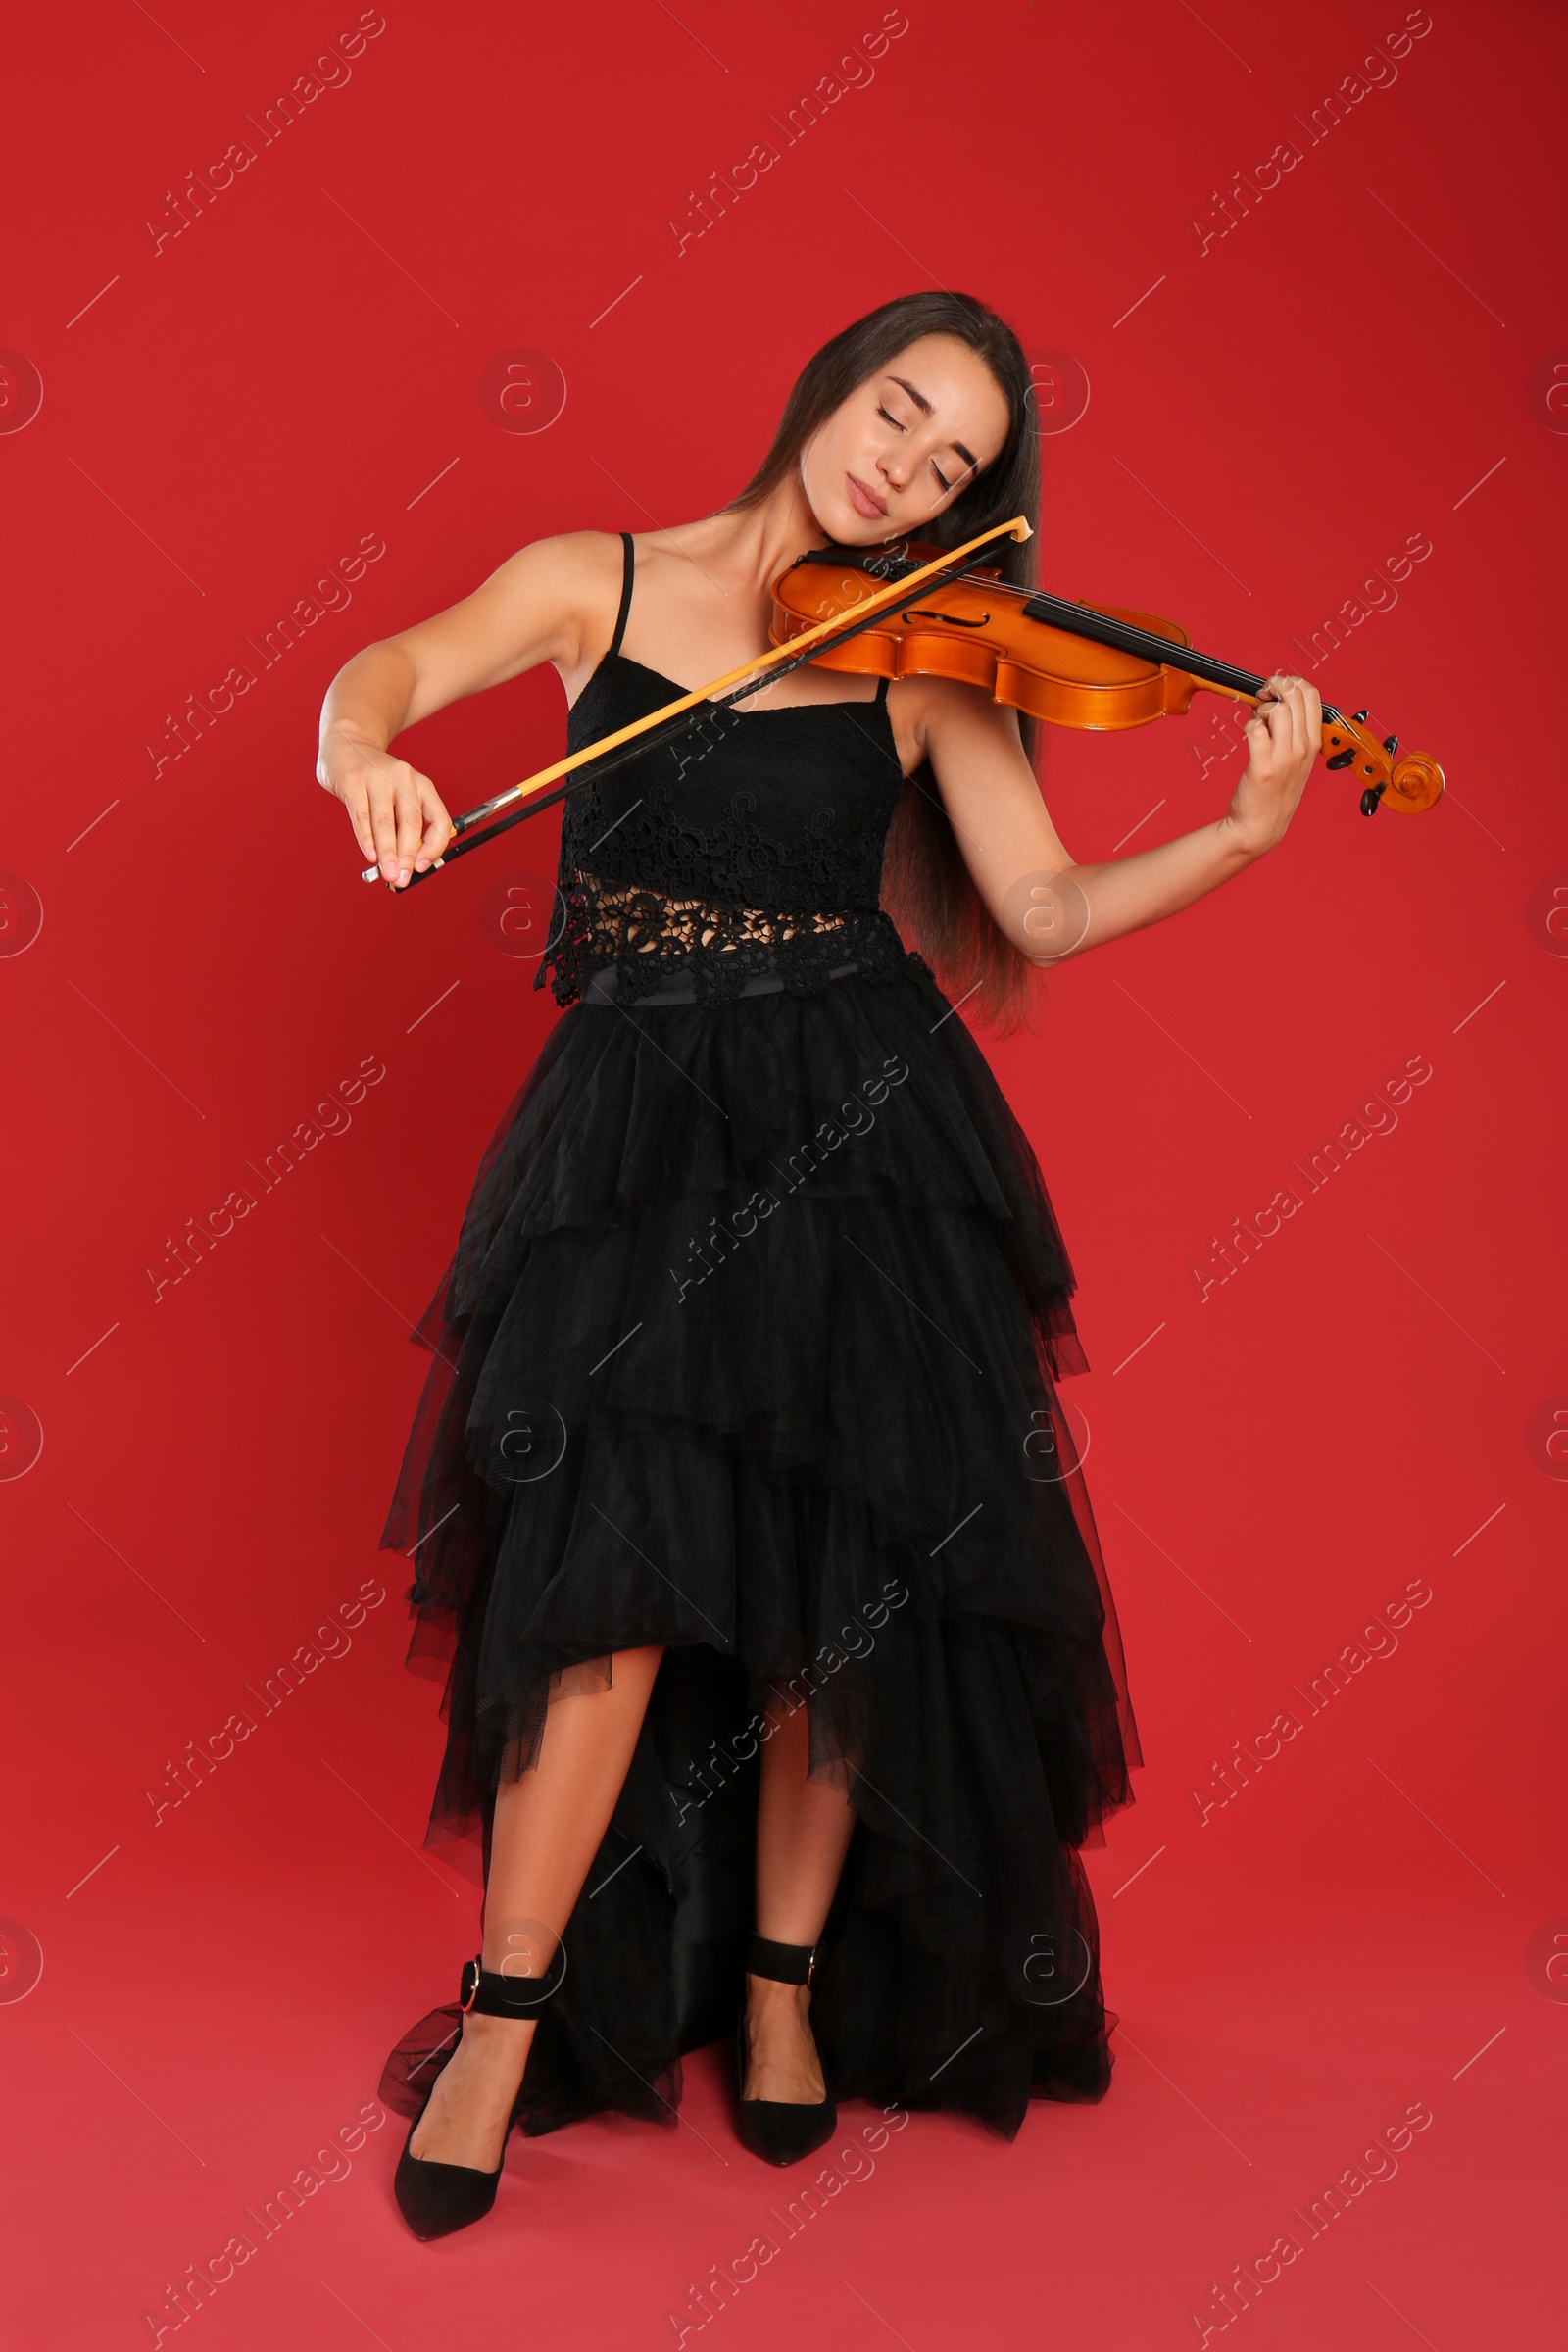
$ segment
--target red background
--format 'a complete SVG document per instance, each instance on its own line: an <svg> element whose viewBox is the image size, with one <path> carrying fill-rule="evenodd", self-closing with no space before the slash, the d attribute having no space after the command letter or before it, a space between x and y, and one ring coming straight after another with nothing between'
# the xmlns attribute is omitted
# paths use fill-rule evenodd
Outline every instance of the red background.
<svg viewBox="0 0 1568 2352"><path fill-rule="evenodd" d="M0 444L11 551L1 591L18 682L4 793L10 892L1 970L10 1137L2 1389L13 1408L1 1511L8 1552L1 1976L13 2341L72 2350L151 2340L142 2318L371 2096L383 2053L476 1946L473 1888L418 1850L440 1740L431 1687L405 1676L397 1564L373 1548L424 1362L406 1339L444 1266L478 1152L553 1017L480 913L498 876L554 863L547 823L399 903L361 885L348 826L311 780L319 697L351 652L458 599L522 542L568 527L647 528L711 511L750 471L797 368L828 333L896 291L956 283L1085 371L1088 411L1048 439L1042 574L1056 589L1176 615L1205 649L1266 669L1415 533L1433 552L1314 675L1445 761L1453 791L1436 814L1363 822L1345 778L1319 771L1283 850L1189 916L1062 970L1036 1035L993 1048L1069 1233L1094 1373L1074 1386L1150 1764L1092 1869L1122 2057L1102 2108L1036 2108L1010 2149L956 2120L920 2117L709 2325L729 2344L1180 2346L1211 2294L1414 2101L1433 2125L1224 2331L1257 2346L1544 2345L1559 2289L1543 2243L1567 2013L1544 1958L1562 1916L1560 1471L1532 1417L1563 1391L1560 1082L1549 1075L1565 965L1540 889L1565 866L1555 719L1565 422L1546 393L1565 325L1558 207L1566 26L1559 7L1437 0L1430 31L1314 145L1293 127L1405 14L1339 1L931 6L708 233L679 252L667 226L881 16L808 0L780 15L713 0L546 11L388 0L385 31L176 238L144 229L357 12L162 5L42 12L13 35L6 344L39 371L43 406ZM682 2130L602 2120L511 2152L496 2219L471 2237L417 2247L390 2204L395 2118L189 2322L210 2346L527 2343L669 2344L690 2284L741 2254L784 2187L733 2144L715 2050L690 2062ZM1196 714L1117 739L1054 736L1043 768L1053 815L1080 858L1214 817L1241 764ZM550 671L437 716L404 745L462 808L558 754L564 704ZM389 1597L301 1691L156 1827L143 1790L368 1578ZM1433 1075L1232 1281L1200 1298L1190 1268L1414 1055ZM157 1302L144 1271L368 1055L387 1074L298 1169ZM1415 1579L1433 1597L1229 1805L1201 1820L1191 1790ZM387 552L177 762L145 751L366 533ZM522 346L556 363L567 400L547 431L506 431L477 394L488 362ZM1206 252L1190 220L1287 138L1302 161Z"/></svg>

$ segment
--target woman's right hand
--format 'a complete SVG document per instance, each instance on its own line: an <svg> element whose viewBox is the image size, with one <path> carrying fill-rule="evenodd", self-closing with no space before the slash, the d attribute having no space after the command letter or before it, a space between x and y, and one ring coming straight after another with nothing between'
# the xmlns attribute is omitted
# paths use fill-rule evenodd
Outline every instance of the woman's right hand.
<svg viewBox="0 0 1568 2352"><path fill-rule="evenodd" d="M377 864L383 880L397 888L406 887L413 872L422 872L438 861L453 836L452 820L431 780L383 749L329 724L323 735L317 769L318 781L343 803L365 860Z"/></svg>

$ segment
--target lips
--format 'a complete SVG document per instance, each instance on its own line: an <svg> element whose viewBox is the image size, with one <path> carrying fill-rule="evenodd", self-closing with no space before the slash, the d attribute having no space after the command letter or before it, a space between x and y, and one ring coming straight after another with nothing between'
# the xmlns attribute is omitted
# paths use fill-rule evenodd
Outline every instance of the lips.
<svg viewBox="0 0 1568 2352"><path fill-rule="evenodd" d="M885 517L888 512L887 504L873 493L854 475L847 473L846 478L851 500L859 514L867 518Z"/></svg>

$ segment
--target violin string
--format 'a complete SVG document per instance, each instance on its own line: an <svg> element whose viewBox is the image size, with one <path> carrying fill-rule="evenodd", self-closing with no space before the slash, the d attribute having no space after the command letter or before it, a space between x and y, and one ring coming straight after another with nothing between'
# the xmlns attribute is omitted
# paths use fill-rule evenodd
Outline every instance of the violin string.
<svg viewBox="0 0 1568 2352"><path fill-rule="evenodd" d="M1253 697L1259 696L1267 685L1267 679L1129 623L1044 591L1036 591L1024 607L1025 616L1108 646L1195 677ZM1337 723L1343 714L1325 704L1324 718Z"/></svg>

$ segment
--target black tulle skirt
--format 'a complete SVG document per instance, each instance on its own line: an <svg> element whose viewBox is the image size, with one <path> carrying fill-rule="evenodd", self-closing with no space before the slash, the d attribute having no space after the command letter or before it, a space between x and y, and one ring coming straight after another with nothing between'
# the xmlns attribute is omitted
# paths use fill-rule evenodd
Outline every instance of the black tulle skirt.
<svg viewBox="0 0 1568 2352"><path fill-rule="evenodd" d="M858 1819L819 1954L811 2022L836 2095L967 2111L1010 2138L1032 2095L1094 2100L1110 2077L1094 1908L1077 1852L1128 1794L1137 1744L1111 1601L1054 1382L1083 1365L1067 1303L1072 1278L1033 1153L978 1050L918 957L892 981L850 975L808 997L760 993L720 1005L578 1004L557 1025L482 1159L455 1257L417 1335L435 1353L382 1541L413 1562L411 1669L446 1678L447 1743L427 1841L481 1877L498 1781L536 1758L553 1701L609 1683L616 1650L667 1645L618 1807L565 1933L565 1979L542 2011L523 2092L530 2133L607 2106L672 2122L682 2054L733 2027L753 1908L759 1743L768 1706L808 1704L810 1770L846 1788ZM412 2113L456 2032L453 2008L421 2020L389 2060L382 2095Z"/></svg>

